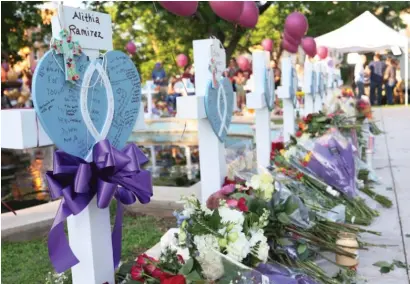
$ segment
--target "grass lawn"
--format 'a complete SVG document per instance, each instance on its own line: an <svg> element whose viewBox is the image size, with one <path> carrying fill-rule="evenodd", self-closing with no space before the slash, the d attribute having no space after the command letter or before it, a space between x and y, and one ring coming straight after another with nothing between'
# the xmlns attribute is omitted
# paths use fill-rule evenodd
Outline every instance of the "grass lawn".
<svg viewBox="0 0 410 284"><path fill-rule="evenodd" d="M43 239L24 242L2 242L1 247L1 283L6 284L45 284L48 272L54 271L48 259L47 240L47 235ZM122 260L124 261L136 258L138 254L145 251L157 243L162 235L169 228L175 226L175 219L160 219L148 216L134 216L127 213L124 217L123 230L122 253ZM70 271L67 273L69 279L65 283L71 283Z"/></svg>

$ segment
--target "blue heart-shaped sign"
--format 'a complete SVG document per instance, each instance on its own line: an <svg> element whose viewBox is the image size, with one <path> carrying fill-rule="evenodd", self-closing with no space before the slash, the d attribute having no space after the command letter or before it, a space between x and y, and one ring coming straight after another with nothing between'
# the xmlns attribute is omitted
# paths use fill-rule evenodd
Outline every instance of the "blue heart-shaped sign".
<svg viewBox="0 0 410 284"><path fill-rule="evenodd" d="M271 68L269 68L265 70L265 78L264 95L266 104L270 112L274 108L275 96L275 87L273 69Z"/></svg>
<svg viewBox="0 0 410 284"><path fill-rule="evenodd" d="M225 141L232 118L234 98L232 83L226 77L218 81L217 87L213 87L212 81L209 81L206 92L205 98L205 109L208 119L215 134L221 142Z"/></svg>
<svg viewBox="0 0 410 284"><path fill-rule="evenodd" d="M33 102L40 121L46 132L58 148L70 154L83 158L88 157L95 142L107 138L113 146L120 149L124 147L137 119L141 100L141 91L140 78L137 70L133 63L127 55L119 51L110 51L106 53L104 58L91 61L83 54L75 58L76 67L79 73L80 79L74 82L66 81L63 65L63 55L57 55L54 51L48 51L39 62L33 77Z"/></svg>

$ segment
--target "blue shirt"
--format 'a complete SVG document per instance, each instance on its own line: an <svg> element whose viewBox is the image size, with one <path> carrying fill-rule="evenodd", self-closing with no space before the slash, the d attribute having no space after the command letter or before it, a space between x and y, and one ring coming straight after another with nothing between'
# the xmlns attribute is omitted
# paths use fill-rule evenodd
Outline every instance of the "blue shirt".
<svg viewBox="0 0 410 284"><path fill-rule="evenodd" d="M386 68L386 64L384 62L380 61L372 61L369 65L369 67L371 71L370 79L371 83L381 83L383 82L383 78L384 72Z"/></svg>
<svg viewBox="0 0 410 284"><path fill-rule="evenodd" d="M155 82L157 80L164 79L166 77L166 73L165 73L164 69L156 70L155 68L152 72L152 78Z"/></svg>

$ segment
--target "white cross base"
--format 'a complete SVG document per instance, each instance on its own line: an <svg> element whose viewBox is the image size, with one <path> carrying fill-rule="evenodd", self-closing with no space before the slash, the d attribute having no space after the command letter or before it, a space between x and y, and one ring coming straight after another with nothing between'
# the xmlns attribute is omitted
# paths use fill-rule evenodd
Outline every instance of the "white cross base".
<svg viewBox="0 0 410 284"><path fill-rule="evenodd" d="M266 104L264 95L265 89L265 72L269 67L270 59L269 52L265 51L255 51L252 53L253 77L253 92L247 94L246 100L248 108L255 109L255 116L256 132L255 139L256 143L257 161L259 171L262 171L264 167L268 167L270 164L271 140L270 112Z"/></svg>

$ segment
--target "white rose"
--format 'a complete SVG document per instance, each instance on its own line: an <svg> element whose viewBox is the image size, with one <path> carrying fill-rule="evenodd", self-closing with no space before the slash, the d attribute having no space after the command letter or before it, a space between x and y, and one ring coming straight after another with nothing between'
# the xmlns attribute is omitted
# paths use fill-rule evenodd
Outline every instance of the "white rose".
<svg viewBox="0 0 410 284"><path fill-rule="evenodd" d="M250 245L244 233L240 232L239 234L238 232L238 237L235 242L229 242L227 248L226 247L228 257L230 257L240 262L250 253Z"/></svg>

